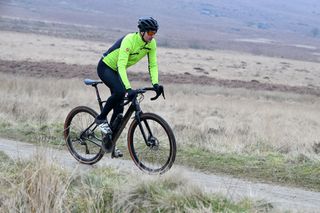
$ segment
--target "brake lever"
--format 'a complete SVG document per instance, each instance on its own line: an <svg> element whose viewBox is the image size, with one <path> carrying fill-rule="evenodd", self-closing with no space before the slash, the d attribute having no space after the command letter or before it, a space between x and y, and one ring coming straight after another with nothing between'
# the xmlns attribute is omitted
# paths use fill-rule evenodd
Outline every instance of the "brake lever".
<svg viewBox="0 0 320 213"><path fill-rule="evenodd" d="M153 101L157 99L161 94L157 94L157 95L150 99L151 100Z"/></svg>
<svg viewBox="0 0 320 213"><path fill-rule="evenodd" d="M165 100L165 94L163 89L162 94L162 95Z"/></svg>
<svg viewBox="0 0 320 213"><path fill-rule="evenodd" d="M149 100L155 101L153 100L156 100L161 94L165 100L164 88L161 92L161 93L158 94L154 97Z"/></svg>

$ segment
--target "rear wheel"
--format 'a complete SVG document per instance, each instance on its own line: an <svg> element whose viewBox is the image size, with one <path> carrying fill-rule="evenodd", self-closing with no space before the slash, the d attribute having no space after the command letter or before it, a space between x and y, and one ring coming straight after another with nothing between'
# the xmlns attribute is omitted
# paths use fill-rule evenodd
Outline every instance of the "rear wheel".
<svg viewBox="0 0 320 213"><path fill-rule="evenodd" d="M176 143L174 135L172 130L166 121L159 116L155 114L151 113L143 113L140 117L140 125L137 120L133 120L130 126L128 134L128 147L131 157L137 166L142 170L149 173L156 173L161 174L165 172L170 169L173 164L175 160L176 152Z"/></svg>
<svg viewBox="0 0 320 213"><path fill-rule="evenodd" d="M80 162L86 164L93 164L99 161L103 156L104 152L101 148L102 135L100 130L96 126L95 122L95 117L98 115L97 112L90 108L85 106L80 106L73 109L68 115L65 121L64 128L64 137L68 148L73 157Z"/></svg>

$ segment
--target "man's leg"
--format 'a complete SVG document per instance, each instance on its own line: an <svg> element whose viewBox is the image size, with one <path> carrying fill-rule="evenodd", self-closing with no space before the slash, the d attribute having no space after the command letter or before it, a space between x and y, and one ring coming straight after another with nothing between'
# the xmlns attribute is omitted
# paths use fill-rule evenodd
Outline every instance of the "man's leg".
<svg viewBox="0 0 320 213"><path fill-rule="evenodd" d="M123 112L123 105L121 108L120 102L121 104L126 92L125 88L120 78L119 74L104 64L104 62L100 61L98 67L98 74L100 78L109 88L110 89L111 95L107 100L105 105L101 113L98 117L98 119L106 119L107 116L109 112L113 109L116 114L112 116L111 123L115 118L115 117L118 113Z"/></svg>
<svg viewBox="0 0 320 213"><path fill-rule="evenodd" d="M100 60L97 71L100 78L109 88L111 93L111 95L107 100L105 105L102 110L101 114L97 116L96 121L103 121L103 124L102 124L98 126L105 125L106 125L106 129L110 129L110 127L107 122L107 116L111 109L115 109L110 123L114 120L116 116L119 112L123 112L123 108L124 108L121 104L125 95L126 91L121 79L118 73L114 71L109 67L101 60ZM123 154L120 150L115 147L112 154L112 157L121 157L124 155ZM109 151L112 147L112 143L110 143L111 141L104 143L105 151ZM103 131L101 128L100 126L101 131Z"/></svg>

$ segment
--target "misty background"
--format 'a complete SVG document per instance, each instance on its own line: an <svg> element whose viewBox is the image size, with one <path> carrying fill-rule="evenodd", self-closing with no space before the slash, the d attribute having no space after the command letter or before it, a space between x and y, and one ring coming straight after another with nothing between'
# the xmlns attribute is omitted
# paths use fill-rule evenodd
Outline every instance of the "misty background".
<svg viewBox="0 0 320 213"><path fill-rule="evenodd" d="M159 46L201 49L222 49L248 52L257 55L264 55L314 61L320 62L320 2L316 0L292 0L288 1L274 0L251 1L247 0L230 0L226 1L212 0L178 0L174 1L168 0L107 0L57 0L0 0L0 29L7 30L15 26L15 31L20 30L34 32L59 36L60 24L70 24L70 33L78 34L79 38L83 38L110 42L128 32L137 31L137 19L142 16L151 16L157 19L160 25L158 36ZM66 36L64 32L60 32L60 36Z"/></svg>

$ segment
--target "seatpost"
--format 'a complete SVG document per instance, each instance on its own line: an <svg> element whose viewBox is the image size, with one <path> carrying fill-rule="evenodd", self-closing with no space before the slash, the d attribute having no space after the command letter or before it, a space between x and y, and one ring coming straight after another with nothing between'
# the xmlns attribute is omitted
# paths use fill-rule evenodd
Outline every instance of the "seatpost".
<svg viewBox="0 0 320 213"><path fill-rule="evenodd" d="M91 85L95 88L96 92L97 100L99 104L100 110L101 112L103 108L101 100L97 86L97 84L93 84L95 85Z"/></svg>

